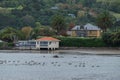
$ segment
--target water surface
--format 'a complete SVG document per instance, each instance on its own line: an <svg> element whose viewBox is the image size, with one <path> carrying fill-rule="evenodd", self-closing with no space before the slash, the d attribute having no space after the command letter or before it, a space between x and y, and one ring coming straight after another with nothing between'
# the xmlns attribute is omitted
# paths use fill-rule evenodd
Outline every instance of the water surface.
<svg viewBox="0 0 120 80"><path fill-rule="evenodd" d="M7 52L0 52L0 80L120 80L120 59L119 55L82 55L74 53L73 54L61 53L63 54L55 53L48 53L50 54L43 53L19 52L13 52L15 53ZM57 55L59 56L59 58L55 58L52 56Z"/></svg>

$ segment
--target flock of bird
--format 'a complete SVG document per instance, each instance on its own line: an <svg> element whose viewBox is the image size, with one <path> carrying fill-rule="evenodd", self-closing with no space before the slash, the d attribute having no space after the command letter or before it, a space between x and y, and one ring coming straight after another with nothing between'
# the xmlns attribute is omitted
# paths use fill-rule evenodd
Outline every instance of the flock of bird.
<svg viewBox="0 0 120 80"><path fill-rule="evenodd" d="M43 67L49 65L56 67L67 66L80 67L87 67L88 66L86 62L76 61L78 62L61 62L57 61L59 62L55 61L51 62L47 62L45 61L43 62L39 61L41 62L33 60L27 61L13 60L0 60L0 66L3 65L17 65L15 66L22 65L27 65L32 66L36 65L43 66ZM98 65L91 65L91 67L101 67ZM54 54L53 58L59 58L59 56L55 55ZM76 58L78 57L73 57ZM45 57L44 55L43 57ZM62 56L62 58L63 58L63 57Z"/></svg>

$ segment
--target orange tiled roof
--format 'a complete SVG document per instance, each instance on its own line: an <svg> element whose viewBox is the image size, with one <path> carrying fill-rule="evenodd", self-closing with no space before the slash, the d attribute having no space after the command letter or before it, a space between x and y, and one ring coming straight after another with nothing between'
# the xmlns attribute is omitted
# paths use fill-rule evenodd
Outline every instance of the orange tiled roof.
<svg viewBox="0 0 120 80"><path fill-rule="evenodd" d="M45 37L37 39L39 41L59 41L61 40L51 37Z"/></svg>

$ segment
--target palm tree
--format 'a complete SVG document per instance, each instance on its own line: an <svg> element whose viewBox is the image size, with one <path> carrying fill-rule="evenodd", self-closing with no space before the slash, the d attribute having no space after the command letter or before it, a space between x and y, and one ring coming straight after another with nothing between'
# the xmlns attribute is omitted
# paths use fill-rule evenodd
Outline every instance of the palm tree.
<svg viewBox="0 0 120 80"><path fill-rule="evenodd" d="M15 29L11 27L6 27L8 28L5 28L0 31L0 35L1 37L0 38L5 41L10 42L14 42L19 39L22 39L22 33L18 30Z"/></svg>
<svg viewBox="0 0 120 80"><path fill-rule="evenodd" d="M106 32L108 28L111 28L112 27L115 20L115 19L112 15L108 14L110 13L106 11L104 12L103 13L98 15L97 20L97 25L104 31L102 32Z"/></svg>

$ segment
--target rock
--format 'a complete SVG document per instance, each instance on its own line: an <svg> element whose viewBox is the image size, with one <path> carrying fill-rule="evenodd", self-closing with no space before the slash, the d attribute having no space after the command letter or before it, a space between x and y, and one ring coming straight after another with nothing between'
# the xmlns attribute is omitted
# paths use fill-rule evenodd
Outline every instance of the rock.
<svg viewBox="0 0 120 80"><path fill-rule="evenodd" d="M59 56L58 55L54 55L53 58L59 58Z"/></svg>

